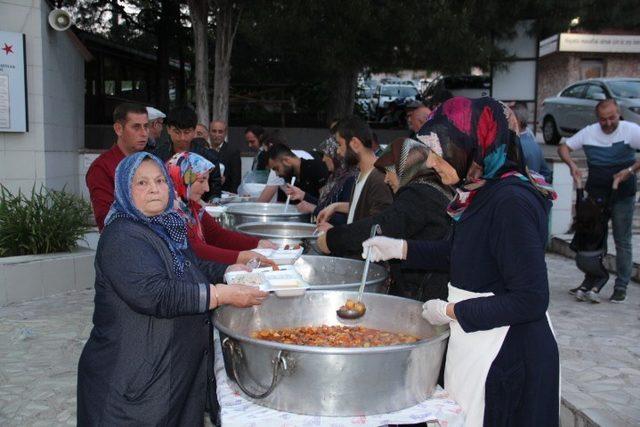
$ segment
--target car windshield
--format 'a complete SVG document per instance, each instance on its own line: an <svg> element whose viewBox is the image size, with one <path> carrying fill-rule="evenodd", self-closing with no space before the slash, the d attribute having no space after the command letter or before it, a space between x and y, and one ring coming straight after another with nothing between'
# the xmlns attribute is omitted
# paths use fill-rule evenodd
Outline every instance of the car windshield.
<svg viewBox="0 0 640 427"><path fill-rule="evenodd" d="M381 89L381 96L390 97L395 97L402 98L415 96L418 92L416 88L411 86L383 86Z"/></svg>
<svg viewBox="0 0 640 427"><path fill-rule="evenodd" d="M640 98L640 81L611 81L606 83L615 97L624 98Z"/></svg>

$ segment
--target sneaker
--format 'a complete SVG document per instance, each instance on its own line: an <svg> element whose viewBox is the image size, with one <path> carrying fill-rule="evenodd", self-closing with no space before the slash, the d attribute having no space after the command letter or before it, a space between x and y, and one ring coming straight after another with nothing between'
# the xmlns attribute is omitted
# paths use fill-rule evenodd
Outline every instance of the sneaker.
<svg viewBox="0 0 640 427"><path fill-rule="evenodd" d="M581 289L584 290L586 290L586 288L582 288L584 287L581 285L575 288L571 289L568 291L570 295L576 295L577 291Z"/></svg>
<svg viewBox="0 0 640 427"><path fill-rule="evenodd" d="M613 303L621 303L625 301L626 299L626 290L615 289L609 300Z"/></svg>
<svg viewBox="0 0 640 427"><path fill-rule="evenodd" d="M588 291L587 290L583 288L579 288L575 293L575 296L578 301L582 302L587 301L587 299L586 295Z"/></svg>
<svg viewBox="0 0 640 427"><path fill-rule="evenodd" d="M587 300L593 303L600 303L600 301L599 294L593 289L585 293L585 295Z"/></svg>

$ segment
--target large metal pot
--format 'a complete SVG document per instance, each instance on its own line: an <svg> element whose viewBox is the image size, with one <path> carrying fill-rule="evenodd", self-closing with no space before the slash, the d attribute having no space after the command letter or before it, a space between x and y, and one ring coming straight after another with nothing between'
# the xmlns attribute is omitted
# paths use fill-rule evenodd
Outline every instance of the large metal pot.
<svg viewBox="0 0 640 427"><path fill-rule="evenodd" d="M281 203L229 203L223 215L223 224L231 229L241 224L253 222L260 222L264 223L271 222L310 222L310 214L299 213L294 205L289 205L285 212L285 205Z"/></svg>
<svg viewBox="0 0 640 427"><path fill-rule="evenodd" d="M305 281L311 285L311 290L326 290L357 291L359 287L364 267L364 261L344 258L326 256L308 255L302 255L294 264L296 270L302 277ZM384 288L385 281L388 276L386 269L380 265L372 263L370 265L365 286L365 291L370 292L381 292Z"/></svg>
<svg viewBox="0 0 640 427"><path fill-rule="evenodd" d="M317 236L313 234L316 229L316 225L311 223L291 222L253 222L240 224L235 227L237 231L265 239L268 239L281 246L298 244L303 245L306 253L315 248L311 243L317 239Z"/></svg>
<svg viewBox="0 0 640 427"><path fill-rule="evenodd" d="M430 397L436 385L449 332L447 327L433 327L421 317L422 304L417 301L381 294L365 293L363 299L368 309L363 317L355 321L346 321L337 317L336 310L348 298L356 298L356 292L310 291L300 298L284 299L271 296L261 305L246 309L224 306L215 311L214 322L220 333L226 371L235 388L241 390L253 403L283 411L311 415L350 416L386 413L412 406ZM288 345L251 338L251 333L259 329L329 324L355 324L395 332L409 333L423 338L414 344L366 348L341 348Z"/></svg>

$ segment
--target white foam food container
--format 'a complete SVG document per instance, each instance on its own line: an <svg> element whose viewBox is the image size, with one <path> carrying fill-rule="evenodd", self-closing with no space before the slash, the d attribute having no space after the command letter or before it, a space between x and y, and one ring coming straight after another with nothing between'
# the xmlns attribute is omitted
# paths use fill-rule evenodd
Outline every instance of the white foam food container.
<svg viewBox="0 0 640 427"><path fill-rule="evenodd" d="M294 263L301 256L303 252L303 248L299 247L301 248L295 249L264 249L260 248L251 250L260 254L272 260L279 265L290 265Z"/></svg>
<svg viewBox="0 0 640 427"><path fill-rule="evenodd" d="M303 295L310 286L305 282L292 265L285 265L280 270L274 271L270 267L253 269L251 273L242 271L225 273L225 281L229 284L239 283L251 286L257 286L262 290L266 292L273 292L279 297L291 297ZM251 275L249 282L254 282L257 284L247 283L241 278L245 275Z"/></svg>

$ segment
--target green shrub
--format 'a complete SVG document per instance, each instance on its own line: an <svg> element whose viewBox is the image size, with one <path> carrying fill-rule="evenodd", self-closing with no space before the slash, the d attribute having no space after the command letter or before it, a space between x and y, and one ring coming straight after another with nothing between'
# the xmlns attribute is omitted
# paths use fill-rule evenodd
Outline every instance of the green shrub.
<svg viewBox="0 0 640 427"><path fill-rule="evenodd" d="M12 194L7 188L0 184L0 257L61 252L69 251L75 248L78 240L82 238L91 227L89 220L91 213L91 207L86 201L76 195L65 192L48 189L42 185L37 192L34 185L29 198L19 190L17 195Z"/></svg>

